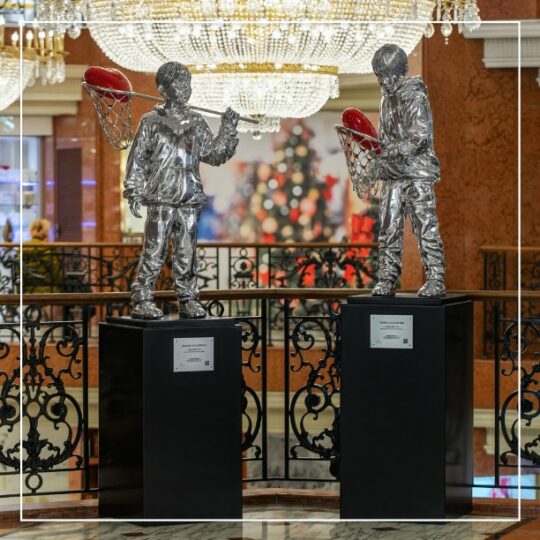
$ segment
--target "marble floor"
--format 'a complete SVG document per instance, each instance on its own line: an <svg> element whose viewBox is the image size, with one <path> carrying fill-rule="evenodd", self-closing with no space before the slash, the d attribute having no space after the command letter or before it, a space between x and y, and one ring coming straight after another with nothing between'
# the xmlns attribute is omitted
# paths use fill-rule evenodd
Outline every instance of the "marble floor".
<svg viewBox="0 0 540 540"><path fill-rule="evenodd" d="M0 538L23 540L143 540L149 539L164 540L184 539L189 540L353 540L360 539L395 540L487 540L491 538L503 538L502 532L512 528L512 523L495 522L414 523L358 523L285 522L201 523L166 525L155 527L145 526L129 523L93 523L89 522L37 523L23 523L15 529L0 531ZM272 509L252 507L244 513L244 518L263 519L337 519L337 510L272 506Z"/></svg>

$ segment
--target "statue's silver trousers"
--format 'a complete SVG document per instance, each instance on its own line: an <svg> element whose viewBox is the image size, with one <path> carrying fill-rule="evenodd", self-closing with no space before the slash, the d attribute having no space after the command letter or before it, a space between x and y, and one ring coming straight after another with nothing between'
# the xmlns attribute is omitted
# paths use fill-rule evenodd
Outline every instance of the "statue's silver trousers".
<svg viewBox="0 0 540 540"><path fill-rule="evenodd" d="M175 289L179 301L198 298L196 252L198 218L200 213L200 207L183 207L179 208L156 205L148 205L143 247L139 261L136 278L132 286L132 302L136 304L144 300L152 300L154 296L155 283L161 271L167 256L169 241L172 240L172 269Z"/></svg>
<svg viewBox="0 0 540 540"><path fill-rule="evenodd" d="M433 183L425 180L397 180L393 181L383 181L380 202L379 264L378 279L395 283L401 273L401 258L403 247L403 236L405 217L410 216L414 233L417 237L420 254L428 279L437 279L444 280L445 269L443 243L440 236L438 220L436 214L436 200Z"/></svg>

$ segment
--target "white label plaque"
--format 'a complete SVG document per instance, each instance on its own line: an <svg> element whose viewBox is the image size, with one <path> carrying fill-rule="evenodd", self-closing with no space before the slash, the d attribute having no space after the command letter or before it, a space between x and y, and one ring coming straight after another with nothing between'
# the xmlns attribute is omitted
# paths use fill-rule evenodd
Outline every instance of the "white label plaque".
<svg viewBox="0 0 540 540"><path fill-rule="evenodd" d="M371 315L370 330L371 348L406 349L413 349L413 315Z"/></svg>
<svg viewBox="0 0 540 540"><path fill-rule="evenodd" d="M174 338L174 364L173 368L174 372L214 371L214 337L200 337L198 338Z"/></svg>

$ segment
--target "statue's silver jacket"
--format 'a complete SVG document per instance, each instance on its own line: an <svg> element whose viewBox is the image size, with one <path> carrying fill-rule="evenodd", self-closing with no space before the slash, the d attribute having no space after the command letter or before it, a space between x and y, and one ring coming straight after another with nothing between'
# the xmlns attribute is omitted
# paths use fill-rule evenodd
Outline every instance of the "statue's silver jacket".
<svg viewBox="0 0 540 540"><path fill-rule="evenodd" d="M426 87L420 77L404 78L394 93L383 92L380 113L380 137L384 146L391 148L391 156L382 162L379 177L384 180L422 180L436 182L440 176L440 166L433 147L433 132L432 117Z"/></svg>
<svg viewBox="0 0 540 540"><path fill-rule="evenodd" d="M160 205L176 207L201 207L207 200L203 192L199 171L200 161L213 165L221 165L234 155L238 140L235 128L229 124L223 122L216 137L214 137L207 123L201 115L187 108L170 110L163 107L158 107L142 117L128 157L124 185L124 196L130 201L136 200L145 205Z"/></svg>

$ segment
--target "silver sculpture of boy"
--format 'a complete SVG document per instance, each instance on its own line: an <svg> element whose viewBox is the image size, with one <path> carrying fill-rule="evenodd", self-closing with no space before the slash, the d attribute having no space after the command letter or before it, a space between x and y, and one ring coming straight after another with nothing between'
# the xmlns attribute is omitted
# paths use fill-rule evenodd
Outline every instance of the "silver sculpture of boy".
<svg viewBox="0 0 540 540"><path fill-rule="evenodd" d="M175 289L179 302L181 318L201 318L206 316L205 310L198 300L196 253L197 228L200 211L206 202L199 173L200 161L216 166L222 164L234 155L238 141L236 129L239 115L230 108L224 113L218 134L215 138L202 116L189 108L187 103L191 95L191 76L186 66L177 62L167 62L159 68L156 75L156 85L165 103L142 117L128 157L124 185L124 194L134 216L141 217L140 210L141 204L147 207L144 243L132 289L132 318L159 319L164 314L153 302L155 284L166 258L169 241L172 240L172 267Z"/></svg>
<svg viewBox="0 0 540 540"><path fill-rule="evenodd" d="M403 246L404 219L409 214L418 244L427 280L418 292L419 296L442 296L445 292L445 267L443 247L439 231L439 225L435 211L436 203L434 184L440 179L440 165L433 148L433 129L431 112L426 87L420 77L407 78L408 62L406 53L397 45L387 44L376 51L372 60L372 66L382 90L380 113L380 134L383 150L376 163L376 175L382 182L380 208L379 259L378 282L372 291L373 295L394 295L397 281L401 273L401 258Z"/></svg>

